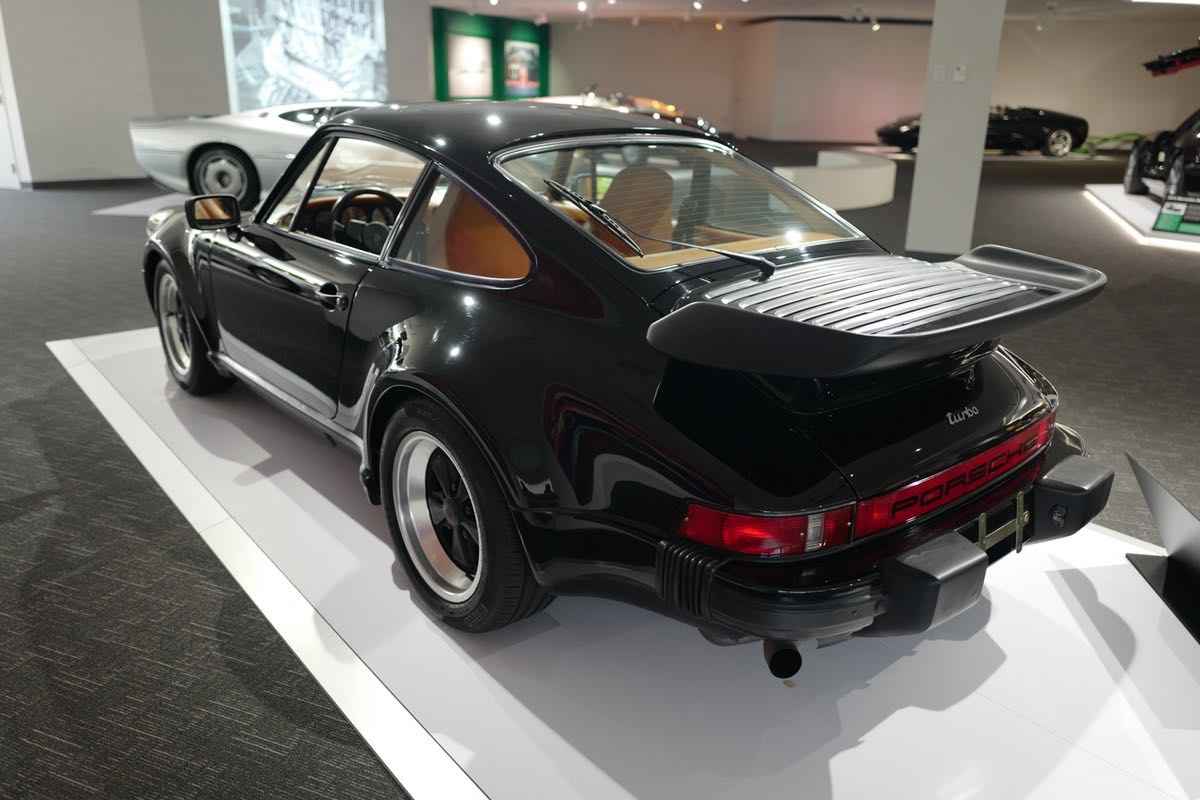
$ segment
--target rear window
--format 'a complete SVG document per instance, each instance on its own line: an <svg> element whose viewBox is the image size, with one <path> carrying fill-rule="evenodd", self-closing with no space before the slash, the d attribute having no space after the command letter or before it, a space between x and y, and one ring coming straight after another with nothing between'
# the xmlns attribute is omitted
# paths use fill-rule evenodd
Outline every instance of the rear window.
<svg viewBox="0 0 1200 800"><path fill-rule="evenodd" d="M822 241L862 236L853 227L831 214L785 180L732 151L703 144L661 142L649 137L633 143L597 142L516 155L500 159L499 168L561 214L580 225L633 266L645 270L658 270L715 257L692 244L745 252L758 252ZM553 180L604 209L640 247L642 256L546 182Z"/></svg>

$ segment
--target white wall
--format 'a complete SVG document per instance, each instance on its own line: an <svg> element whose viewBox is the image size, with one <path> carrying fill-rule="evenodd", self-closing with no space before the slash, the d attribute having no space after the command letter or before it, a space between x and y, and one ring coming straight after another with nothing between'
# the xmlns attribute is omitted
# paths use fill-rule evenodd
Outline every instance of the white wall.
<svg viewBox="0 0 1200 800"><path fill-rule="evenodd" d="M874 33L868 26L837 23L783 21L750 27L744 31L751 34L756 27L777 27L776 75L771 95L775 110L770 128L765 130L743 118L736 127L740 134L759 138L833 142L874 140L874 130L882 123L920 110L929 44L929 26L889 25ZM743 89L749 93L757 83L749 83ZM752 57L760 51L747 48Z"/></svg>
<svg viewBox="0 0 1200 800"><path fill-rule="evenodd" d="M400 101L420 101L433 99L432 42L431 30L432 20L430 0L386 0L384 9L387 56L387 74L389 99Z"/></svg>
<svg viewBox="0 0 1200 800"><path fill-rule="evenodd" d="M842 142L870 142L878 125L921 109L931 27L888 25L873 33L868 26L817 22L780 21L751 25L730 25L720 34L708 22L694 21L686 24L598 22L578 30L576 24L555 24L552 31L551 90L558 95L576 92L594 82L607 92L617 90L660 97L713 119L721 130L764 139ZM1177 23L1130 18L1115 22L1076 22L1059 19L1038 33L1031 22L1009 22L1003 28L993 101L1038 106L1077 114L1090 120L1093 133L1149 132L1173 127L1200 104L1200 68L1154 79L1140 65L1154 56L1191 44L1196 31Z"/></svg>
<svg viewBox="0 0 1200 800"><path fill-rule="evenodd" d="M737 33L731 24L724 32L717 32L711 23L674 24L663 22L644 22L636 28L628 22L598 22L579 31L575 24L554 24L551 30L550 92L557 95L579 93L591 84L598 84L602 93L619 91L658 98L677 105L688 114L702 116L722 130L729 130L733 121L733 108L738 89L735 76Z"/></svg>
<svg viewBox="0 0 1200 800"><path fill-rule="evenodd" d="M154 109L143 44L139 0L108 0L82 3L75 0L0 0L10 65L27 156L28 182L132 177L140 174L129 144L127 125L131 117L153 114Z"/></svg>
<svg viewBox="0 0 1200 800"><path fill-rule="evenodd" d="M1169 76L1153 77L1140 65L1157 55L1194 44L1198 26L1169 22L1070 22L1059 19L1038 33L1032 23L1007 23L1001 43L999 66L992 97L997 102L1043 107L1073 113L1089 120L1092 134L1111 135L1126 132L1150 133L1175 127L1200 106L1200 67Z"/></svg>
<svg viewBox="0 0 1200 800"><path fill-rule="evenodd" d="M230 108L224 60L221 23L218 0L139 0L144 47L155 116L173 116L193 114L227 114Z"/></svg>

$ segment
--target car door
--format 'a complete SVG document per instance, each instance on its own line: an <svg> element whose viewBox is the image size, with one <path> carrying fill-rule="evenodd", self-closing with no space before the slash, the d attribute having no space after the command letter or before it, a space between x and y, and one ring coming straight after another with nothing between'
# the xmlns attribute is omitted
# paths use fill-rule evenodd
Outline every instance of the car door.
<svg viewBox="0 0 1200 800"><path fill-rule="evenodd" d="M212 247L211 289L217 314L222 352L247 379L263 381L323 418L335 415L344 341L353 297L360 280L378 260L404 202L426 168L427 160L392 145L359 135L330 135L322 146L313 150L305 166L287 173L288 186L275 194L275 202L241 230L215 236Z"/></svg>

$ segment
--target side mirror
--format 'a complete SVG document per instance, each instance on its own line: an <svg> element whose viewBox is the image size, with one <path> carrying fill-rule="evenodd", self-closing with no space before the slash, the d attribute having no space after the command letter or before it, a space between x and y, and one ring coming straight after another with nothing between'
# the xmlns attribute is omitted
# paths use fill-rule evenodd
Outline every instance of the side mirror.
<svg viewBox="0 0 1200 800"><path fill-rule="evenodd" d="M240 211L237 198L232 195L206 195L188 198L184 205L187 222L191 228L199 230L221 230L237 227L240 222Z"/></svg>

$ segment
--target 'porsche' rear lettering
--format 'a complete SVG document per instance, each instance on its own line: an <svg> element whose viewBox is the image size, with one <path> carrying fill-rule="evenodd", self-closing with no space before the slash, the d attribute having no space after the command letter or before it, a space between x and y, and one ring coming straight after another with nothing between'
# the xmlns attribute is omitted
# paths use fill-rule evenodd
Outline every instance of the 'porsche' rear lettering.
<svg viewBox="0 0 1200 800"><path fill-rule="evenodd" d="M997 453L986 452L982 463L975 463L979 456L943 473L943 480L934 486L922 485L907 493L901 492L896 495L890 511L893 519L905 518L931 510L959 497L1017 466L1028 458L1042 443L1040 432L1035 430Z"/></svg>

